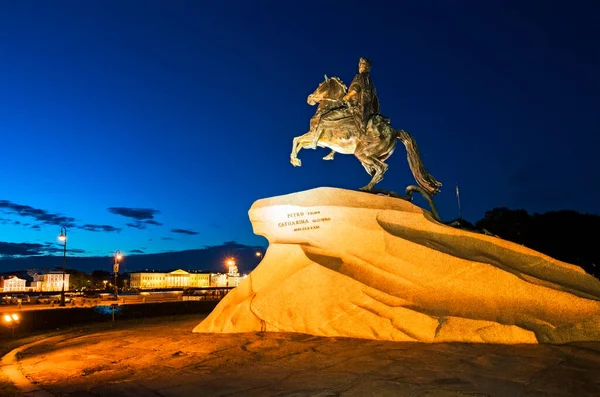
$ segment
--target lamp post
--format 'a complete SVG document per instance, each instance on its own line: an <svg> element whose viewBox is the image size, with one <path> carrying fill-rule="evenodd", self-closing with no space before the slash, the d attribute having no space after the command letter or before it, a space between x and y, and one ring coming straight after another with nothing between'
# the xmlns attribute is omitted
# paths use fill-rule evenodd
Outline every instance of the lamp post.
<svg viewBox="0 0 600 397"><path fill-rule="evenodd" d="M62 280L61 295L59 306L64 307L65 305L65 290L64 286L65 282L66 262L66 252L67 234L67 230L65 226L61 227L61 231L59 236L58 239L63 242L64 247L63 256Z"/></svg>
<svg viewBox="0 0 600 397"><path fill-rule="evenodd" d="M264 252L261 250L257 250L255 253L257 260L256 266L258 266L261 262L263 259L266 252Z"/></svg>
<svg viewBox="0 0 600 397"><path fill-rule="evenodd" d="M228 266L227 281L227 287L229 287L230 286L229 279L231 277L236 273L237 273L236 261L232 258L228 258L226 262L227 266Z"/></svg>
<svg viewBox="0 0 600 397"><path fill-rule="evenodd" d="M15 333L15 328L19 325L20 319L19 315L15 313L16 314L4 314L3 318L6 326L12 329L12 336L14 339Z"/></svg>
<svg viewBox="0 0 600 397"><path fill-rule="evenodd" d="M117 279L119 268L119 262L122 258L122 256L119 250L118 249L115 253L114 259L115 259L113 270L114 270L114 295L115 299L118 299L118 292Z"/></svg>

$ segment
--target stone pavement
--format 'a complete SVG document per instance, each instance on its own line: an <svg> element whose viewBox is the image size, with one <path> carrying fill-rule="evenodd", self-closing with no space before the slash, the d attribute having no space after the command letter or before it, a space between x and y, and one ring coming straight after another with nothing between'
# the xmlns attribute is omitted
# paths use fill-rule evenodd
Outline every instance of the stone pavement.
<svg viewBox="0 0 600 397"><path fill-rule="evenodd" d="M25 391L38 390L52 396L133 396L138 397L207 396L519 396L600 396L600 343L589 343L569 346L545 345L422 344L321 337L291 333L194 334L190 331L202 320L200 316L183 316L175 320L122 326L93 333L75 332L41 340L12 353L18 369L33 385L18 385Z"/></svg>

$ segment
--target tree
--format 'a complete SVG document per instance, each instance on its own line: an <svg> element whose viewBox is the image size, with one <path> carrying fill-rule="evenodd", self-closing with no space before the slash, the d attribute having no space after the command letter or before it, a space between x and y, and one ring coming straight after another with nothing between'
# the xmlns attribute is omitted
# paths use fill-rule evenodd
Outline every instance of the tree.
<svg viewBox="0 0 600 397"><path fill-rule="evenodd" d="M68 274L69 272L69 288L72 290L76 290L87 289L91 288L91 275L87 273L79 271L73 269L69 269Z"/></svg>
<svg viewBox="0 0 600 397"><path fill-rule="evenodd" d="M528 246L530 239L532 217L524 210L513 210L503 207L499 207L485 213L484 218L476 222L476 229L486 229L504 239Z"/></svg>
<svg viewBox="0 0 600 397"><path fill-rule="evenodd" d="M596 248L598 232L600 228L600 216L580 213L573 211L559 211L530 215L524 210L512 210L502 207L486 212L485 217L475 224L478 229L484 228L504 239L523 245L559 260L580 266L588 273L600 279L600 252Z"/></svg>
<svg viewBox="0 0 600 397"><path fill-rule="evenodd" d="M105 284L104 281L110 281L112 276L110 272L102 270L95 270L91 273L93 288L96 289L101 289L105 288Z"/></svg>

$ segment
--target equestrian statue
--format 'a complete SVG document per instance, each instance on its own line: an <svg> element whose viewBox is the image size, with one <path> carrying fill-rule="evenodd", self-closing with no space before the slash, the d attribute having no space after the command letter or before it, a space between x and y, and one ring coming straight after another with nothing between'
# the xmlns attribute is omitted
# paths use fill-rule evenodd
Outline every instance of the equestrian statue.
<svg viewBox="0 0 600 397"><path fill-rule="evenodd" d="M390 192L385 193L412 201L412 193L416 191L422 194L431 206L434 217L439 220L432 196L439 193L441 184L424 168L416 142L406 130L393 130L389 119L380 114L379 101L370 75L371 63L367 58L360 58L358 67L359 71L354 78L348 89L338 77L327 77L307 99L309 105L319 104L315 114L310 121L310 130L305 134L294 138L290 157L292 165L301 167L301 161L297 156L299 151L304 148L316 149L318 147L330 148L331 152L322 159L333 160L335 153L354 154L371 177L370 182L359 190L382 194L374 189L375 185L381 181L388 166L385 162L395 150L397 139L401 140L407 151L409 166L418 186L411 185L406 188L406 198Z"/></svg>

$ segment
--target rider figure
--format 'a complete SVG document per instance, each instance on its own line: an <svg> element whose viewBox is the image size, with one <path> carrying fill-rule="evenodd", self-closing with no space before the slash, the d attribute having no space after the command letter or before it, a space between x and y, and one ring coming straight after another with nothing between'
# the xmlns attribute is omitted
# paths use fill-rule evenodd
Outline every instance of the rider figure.
<svg viewBox="0 0 600 397"><path fill-rule="evenodd" d="M379 114L380 109L379 102L375 88L369 74L371 67L370 61L366 58L359 58L358 69L359 73L355 75L346 95L342 98L348 104L360 135L365 135L370 118L374 115ZM317 130L311 145L306 147L315 149L321 134ZM333 159L333 152L324 159Z"/></svg>
<svg viewBox="0 0 600 397"><path fill-rule="evenodd" d="M367 58L360 58L358 68L359 72L354 78L348 90L348 92L342 99L350 103L354 116L361 133L365 134L369 121L373 115L379 114L380 110L379 102L376 91L370 76L371 64Z"/></svg>

